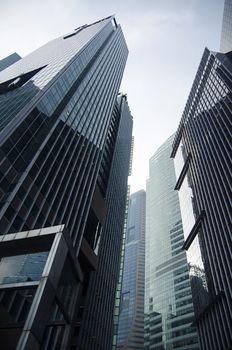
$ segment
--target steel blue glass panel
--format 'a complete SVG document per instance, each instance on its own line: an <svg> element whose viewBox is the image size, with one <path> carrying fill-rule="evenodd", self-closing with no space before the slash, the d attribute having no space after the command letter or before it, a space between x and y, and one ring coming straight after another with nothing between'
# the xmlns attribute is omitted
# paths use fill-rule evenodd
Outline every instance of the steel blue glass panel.
<svg viewBox="0 0 232 350"><path fill-rule="evenodd" d="M37 281L41 278L45 264L46 264L48 253L34 253L36 254L14 256L10 257L2 258L0 262L0 284L18 283L23 282L33 281Z"/></svg>
<svg viewBox="0 0 232 350"><path fill-rule="evenodd" d="M199 349L197 336L195 328L190 326L193 321L193 307L189 274L186 254L182 249L184 241L183 229L178 194L174 189L176 183L176 179L174 167L174 161L170 158L171 148L174 137L173 135L158 149L150 160L149 175L149 179L147 183L146 218L146 247L145 280L145 349L171 349L176 348L184 350L188 344L192 349ZM180 173L184 164L184 156L181 149L180 165L177 173Z"/></svg>

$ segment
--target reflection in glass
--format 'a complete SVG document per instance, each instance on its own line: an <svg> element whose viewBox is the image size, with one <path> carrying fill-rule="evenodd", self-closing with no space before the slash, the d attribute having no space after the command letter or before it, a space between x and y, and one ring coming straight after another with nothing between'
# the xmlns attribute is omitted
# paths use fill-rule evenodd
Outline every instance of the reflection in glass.
<svg viewBox="0 0 232 350"><path fill-rule="evenodd" d="M181 212L182 220L184 235L185 240L186 240L189 234L195 223L196 219L195 215L194 198L192 189L191 184L191 178L189 170L188 171L182 183L179 191L179 195Z"/></svg>
<svg viewBox="0 0 232 350"><path fill-rule="evenodd" d="M178 194L174 189L177 180L175 175L174 162L170 157L172 144L174 136L173 134L156 152L150 161L150 176L147 185L147 201L146 212L147 216L146 225L146 258L145 289L145 349L169 350L170 349L199 349L196 331L191 325L193 321L193 307L189 275L186 252L182 250L184 239L180 208ZM181 171L184 163L183 154L183 150L180 150L181 161Z"/></svg>
<svg viewBox="0 0 232 350"><path fill-rule="evenodd" d="M47 260L48 252L40 252L42 253L37 253L25 255L21 255L8 257L1 259L0 264L0 284L18 283L23 282L33 281L37 281L41 278L45 264Z"/></svg>
<svg viewBox="0 0 232 350"><path fill-rule="evenodd" d="M207 283L204 263L202 259L202 248L199 233L194 239L189 248L187 252L188 263L189 265L190 281L192 290L195 315L197 316L205 308L209 301L208 285Z"/></svg>
<svg viewBox="0 0 232 350"><path fill-rule="evenodd" d="M181 140L176 153L175 158L175 167L176 179L178 179L183 168L187 157L186 154L186 153L182 140Z"/></svg>

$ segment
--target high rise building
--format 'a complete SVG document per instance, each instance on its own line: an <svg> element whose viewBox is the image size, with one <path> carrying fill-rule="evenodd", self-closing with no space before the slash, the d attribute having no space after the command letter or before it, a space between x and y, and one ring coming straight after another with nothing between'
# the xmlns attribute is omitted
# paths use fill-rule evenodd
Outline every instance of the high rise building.
<svg viewBox="0 0 232 350"><path fill-rule="evenodd" d="M117 348L118 327L120 310L122 285L123 273L124 262L125 252L126 237L127 225L128 210L130 193L130 185L128 185L127 197L125 213L124 220L124 230L121 249L121 253L120 266L119 272L118 281L116 289L116 294L114 312L114 326L113 345L112 350L116 350ZM132 157L133 147L133 139L132 137L132 142L131 155Z"/></svg>
<svg viewBox="0 0 232 350"><path fill-rule="evenodd" d="M174 190L176 179L174 167L174 161L170 157L171 150L174 134L157 150L150 160L149 165L149 178L147 182L146 199L146 247L145 270L145 349L165 350L174 349L182 350L193 349L199 349L197 333L195 328L192 324L194 316L192 297L186 253L182 248L184 240L182 223L178 195Z"/></svg>
<svg viewBox="0 0 232 350"><path fill-rule="evenodd" d="M80 307L83 307L84 315L82 325L79 336L78 343L83 350L104 350L112 349L113 333L114 324L113 322L114 306L116 291L116 285L120 268L120 257L124 227L124 219L127 195L127 179L128 175L130 158L132 135L132 120L130 111L127 103L127 99L125 95L119 95L113 113L116 120L120 121L116 135L116 129L113 136L116 140L105 199L106 207L105 222L102 231L100 241L97 248L99 261L96 272L91 272L89 286L86 299ZM108 161L107 168L109 167L109 152L113 144L111 140L105 150L105 160ZM104 175L103 182L107 181L108 172L104 171Z"/></svg>
<svg viewBox="0 0 232 350"><path fill-rule="evenodd" d="M231 153L232 79L232 57L231 52L225 54L212 52L205 49L173 144L172 157L174 157L177 180L175 188L179 191L180 202L185 239L184 246L187 252L195 315L194 323L197 327L202 350L224 350L232 348L232 268L232 260L231 243L232 239L231 220L231 171L232 167L231 160Z"/></svg>
<svg viewBox="0 0 232 350"><path fill-rule="evenodd" d="M125 94L117 96L128 52L121 28L111 16L92 24L79 27L72 32L50 42L7 68L0 73L0 215L0 254L2 258L0 265L0 329L1 349L91 349L109 349L113 333L113 312L120 257L124 215L127 192L127 179L129 167L132 121ZM91 346L84 336L85 332L91 335Z"/></svg>
<svg viewBox="0 0 232 350"><path fill-rule="evenodd" d="M14 53L10 55L1 60L0 61L0 71L4 70L5 69L14 63L21 59L21 57L16 53Z"/></svg>
<svg viewBox="0 0 232 350"><path fill-rule="evenodd" d="M117 349L144 349L144 290L145 246L145 210L146 192L142 190L131 195L129 201L127 227L126 238L124 264L121 303L118 330Z"/></svg>
<svg viewBox="0 0 232 350"><path fill-rule="evenodd" d="M232 50L232 0L225 0L223 16L222 28L221 37L220 50L224 53L225 53Z"/></svg>

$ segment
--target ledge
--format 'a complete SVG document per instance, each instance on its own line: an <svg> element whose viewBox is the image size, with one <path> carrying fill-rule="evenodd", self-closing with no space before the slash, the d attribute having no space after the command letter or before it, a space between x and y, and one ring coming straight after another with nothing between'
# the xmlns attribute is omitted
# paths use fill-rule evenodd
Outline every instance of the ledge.
<svg viewBox="0 0 232 350"><path fill-rule="evenodd" d="M195 223L189 234L182 247L183 250L188 250L188 249L195 237L198 232L200 227L201 227L203 219L204 219L205 215L205 211L203 210L202 210Z"/></svg>
<svg viewBox="0 0 232 350"><path fill-rule="evenodd" d="M191 158L191 154L189 153L185 161L185 163L180 174L176 184L174 190L179 190L181 186L186 174L188 170Z"/></svg>

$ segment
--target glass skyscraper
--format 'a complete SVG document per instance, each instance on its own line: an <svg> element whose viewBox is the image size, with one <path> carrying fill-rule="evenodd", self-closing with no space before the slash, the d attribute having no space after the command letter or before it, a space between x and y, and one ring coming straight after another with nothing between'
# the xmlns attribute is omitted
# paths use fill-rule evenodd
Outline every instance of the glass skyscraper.
<svg viewBox="0 0 232 350"><path fill-rule="evenodd" d="M48 43L0 72L0 254L2 258L0 264L0 329L1 349L30 349L34 348L49 349L109 349L112 345L115 292L118 275L127 191L127 179L129 168L132 126L132 119L125 95L118 94L128 52L121 28L114 17L110 16L102 20L77 28L73 31Z"/></svg>
<svg viewBox="0 0 232 350"><path fill-rule="evenodd" d="M4 70L5 69L14 63L21 59L21 57L16 53L14 53L10 55L1 60L0 61L0 71Z"/></svg>
<svg viewBox="0 0 232 350"><path fill-rule="evenodd" d="M232 50L232 0L225 0L223 17L222 28L221 37L220 50L224 53L228 52Z"/></svg>
<svg viewBox="0 0 232 350"><path fill-rule="evenodd" d="M146 244L145 275L145 349L166 350L176 349L180 350L195 349L199 349L197 333L195 328L192 324L194 317L192 298L186 252L182 250L184 239L182 223L178 195L174 190L176 179L174 167L174 161L170 157L171 150L174 134L157 150L150 160L149 167L149 178L147 182L146 199Z"/></svg>
<svg viewBox="0 0 232 350"><path fill-rule="evenodd" d="M109 178L107 181L107 173L104 169L104 176L103 180L108 182L105 198L105 205L106 209L104 223L95 251L98 257L97 270L91 273L89 283L86 299L82 299L80 310L83 310L83 321L78 340L79 349L88 350L107 350L112 348L114 324L113 323L114 305L116 293L116 286L119 276L121 257L121 249L124 230L124 223L127 195L127 179L130 168L131 147L132 137L132 119L126 95L120 94L117 99L113 114L119 122L117 134L114 132L115 144L114 151L109 174ZM109 152L112 153L112 140L105 149L105 159L109 168ZM100 203L97 201L97 210L99 210ZM109 131L109 138L113 137Z"/></svg>
<svg viewBox="0 0 232 350"><path fill-rule="evenodd" d="M231 244L232 240L231 203L232 194L231 187L232 179L231 172L232 166L231 162L232 136L231 128L232 112L232 51L225 54L212 52L205 49L190 93L183 114L173 145L172 156L175 160L175 166L177 179L175 188L179 193L185 240L184 247L186 249L189 266L195 316L194 323L197 327L202 350L224 350L232 348L232 258Z"/></svg>
<svg viewBox="0 0 232 350"><path fill-rule="evenodd" d="M121 303L119 319L117 345L117 349L144 349L144 289L145 245L145 212L146 192L142 190L131 195L129 202L127 226L124 263L122 288Z"/></svg>

